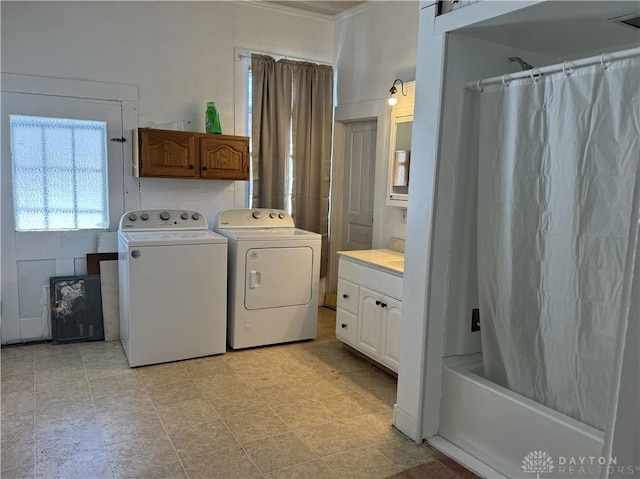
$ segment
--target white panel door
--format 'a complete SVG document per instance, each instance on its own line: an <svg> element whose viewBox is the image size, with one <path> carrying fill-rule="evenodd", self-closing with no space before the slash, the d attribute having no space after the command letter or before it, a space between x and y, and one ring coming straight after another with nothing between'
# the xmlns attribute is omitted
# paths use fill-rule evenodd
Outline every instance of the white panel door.
<svg viewBox="0 0 640 479"><path fill-rule="evenodd" d="M383 310L381 306L383 297L381 294L363 287L360 287L360 302L358 322L357 344L357 348L374 359L378 359L380 355L382 327L382 318Z"/></svg>
<svg viewBox="0 0 640 479"><path fill-rule="evenodd" d="M307 246L289 247L257 248L249 249L246 254L245 273L245 306L248 310L252 310L308 304L311 300L313 280L313 249Z"/></svg>
<svg viewBox="0 0 640 479"><path fill-rule="evenodd" d="M342 216L343 220L342 245L341 250L349 250L370 249L372 244L373 206L377 125L375 121L349 123L346 133L346 146L344 170L344 199Z"/></svg>
<svg viewBox="0 0 640 479"><path fill-rule="evenodd" d="M15 232L10 131L9 115L22 115L42 117L105 121L107 126L108 184L109 218L111 231L117 229L117 222L124 209L124 148L131 148L128 144L108 140L123 137L122 102L58 96L2 92L1 99L2 120L1 125L2 160L1 173L1 231L2 267L1 271L2 293L2 317L1 340L3 344L25 340L50 338L50 327L48 311L48 277L84 274L84 261L86 254L96 252L98 230L46 232Z"/></svg>
<svg viewBox="0 0 640 479"><path fill-rule="evenodd" d="M381 350L380 361L393 370L397 372L398 368L400 345L400 334L402 311L402 305L401 301L385 296L382 303L384 312L382 322L383 337Z"/></svg>

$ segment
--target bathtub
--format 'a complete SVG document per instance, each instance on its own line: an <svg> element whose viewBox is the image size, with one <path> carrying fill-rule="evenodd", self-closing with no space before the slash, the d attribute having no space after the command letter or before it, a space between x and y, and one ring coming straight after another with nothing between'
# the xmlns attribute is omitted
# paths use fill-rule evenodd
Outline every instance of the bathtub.
<svg viewBox="0 0 640 479"><path fill-rule="evenodd" d="M460 449L461 456L472 456L508 478L536 478L536 473L525 472L523 468L525 457L536 451L551 459L540 474L540 479L580 477L581 478L599 478L601 470L607 466L602 464L603 436L602 432L482 378L482 355L477 354L444 358L439 436Z"/></svg>

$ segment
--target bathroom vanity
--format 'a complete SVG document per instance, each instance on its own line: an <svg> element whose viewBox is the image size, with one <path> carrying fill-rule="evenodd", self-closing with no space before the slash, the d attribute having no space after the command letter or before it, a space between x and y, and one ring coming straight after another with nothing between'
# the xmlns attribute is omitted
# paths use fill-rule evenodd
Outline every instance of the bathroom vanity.
<svg viewBox="0 0 640 479"><path fill-rule="evenodd" d="M337 298L336 336L347 345L397 374L400 344L400 332L402 313L402 294L404 263L404 254L395 251L384 249L374 250L346 251L338 252L339 260Z"/></svg>

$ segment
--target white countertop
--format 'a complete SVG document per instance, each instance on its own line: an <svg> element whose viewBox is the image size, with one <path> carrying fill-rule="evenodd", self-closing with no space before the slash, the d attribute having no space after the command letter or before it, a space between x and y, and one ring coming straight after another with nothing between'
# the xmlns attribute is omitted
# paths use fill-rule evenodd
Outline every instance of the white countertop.
<svg viewBox="0 0 640 479"><path fill-rule="evenodd" d="M403 276L404 268L404 254L387 249L376 249L374 250L337 251L339 256L374 268L400 276Z"/></svg>

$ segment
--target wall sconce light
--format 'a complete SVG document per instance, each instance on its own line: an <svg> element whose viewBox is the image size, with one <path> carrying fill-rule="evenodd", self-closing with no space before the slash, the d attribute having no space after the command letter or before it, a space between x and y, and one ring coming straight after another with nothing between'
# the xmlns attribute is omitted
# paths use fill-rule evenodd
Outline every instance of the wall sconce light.
<svg viewBox="0 0 640 479"><path fill-rule="evenodd" d="M401 89L403 96L407 96L407 95L404 88L404 84L401 79L396 79L393 83L393 84L389 91L390 92L390 96L388 100L388 102L391 106L396 105L398 101L397 96L397 89L395 85L399 82L401 83Z"/></svg>

